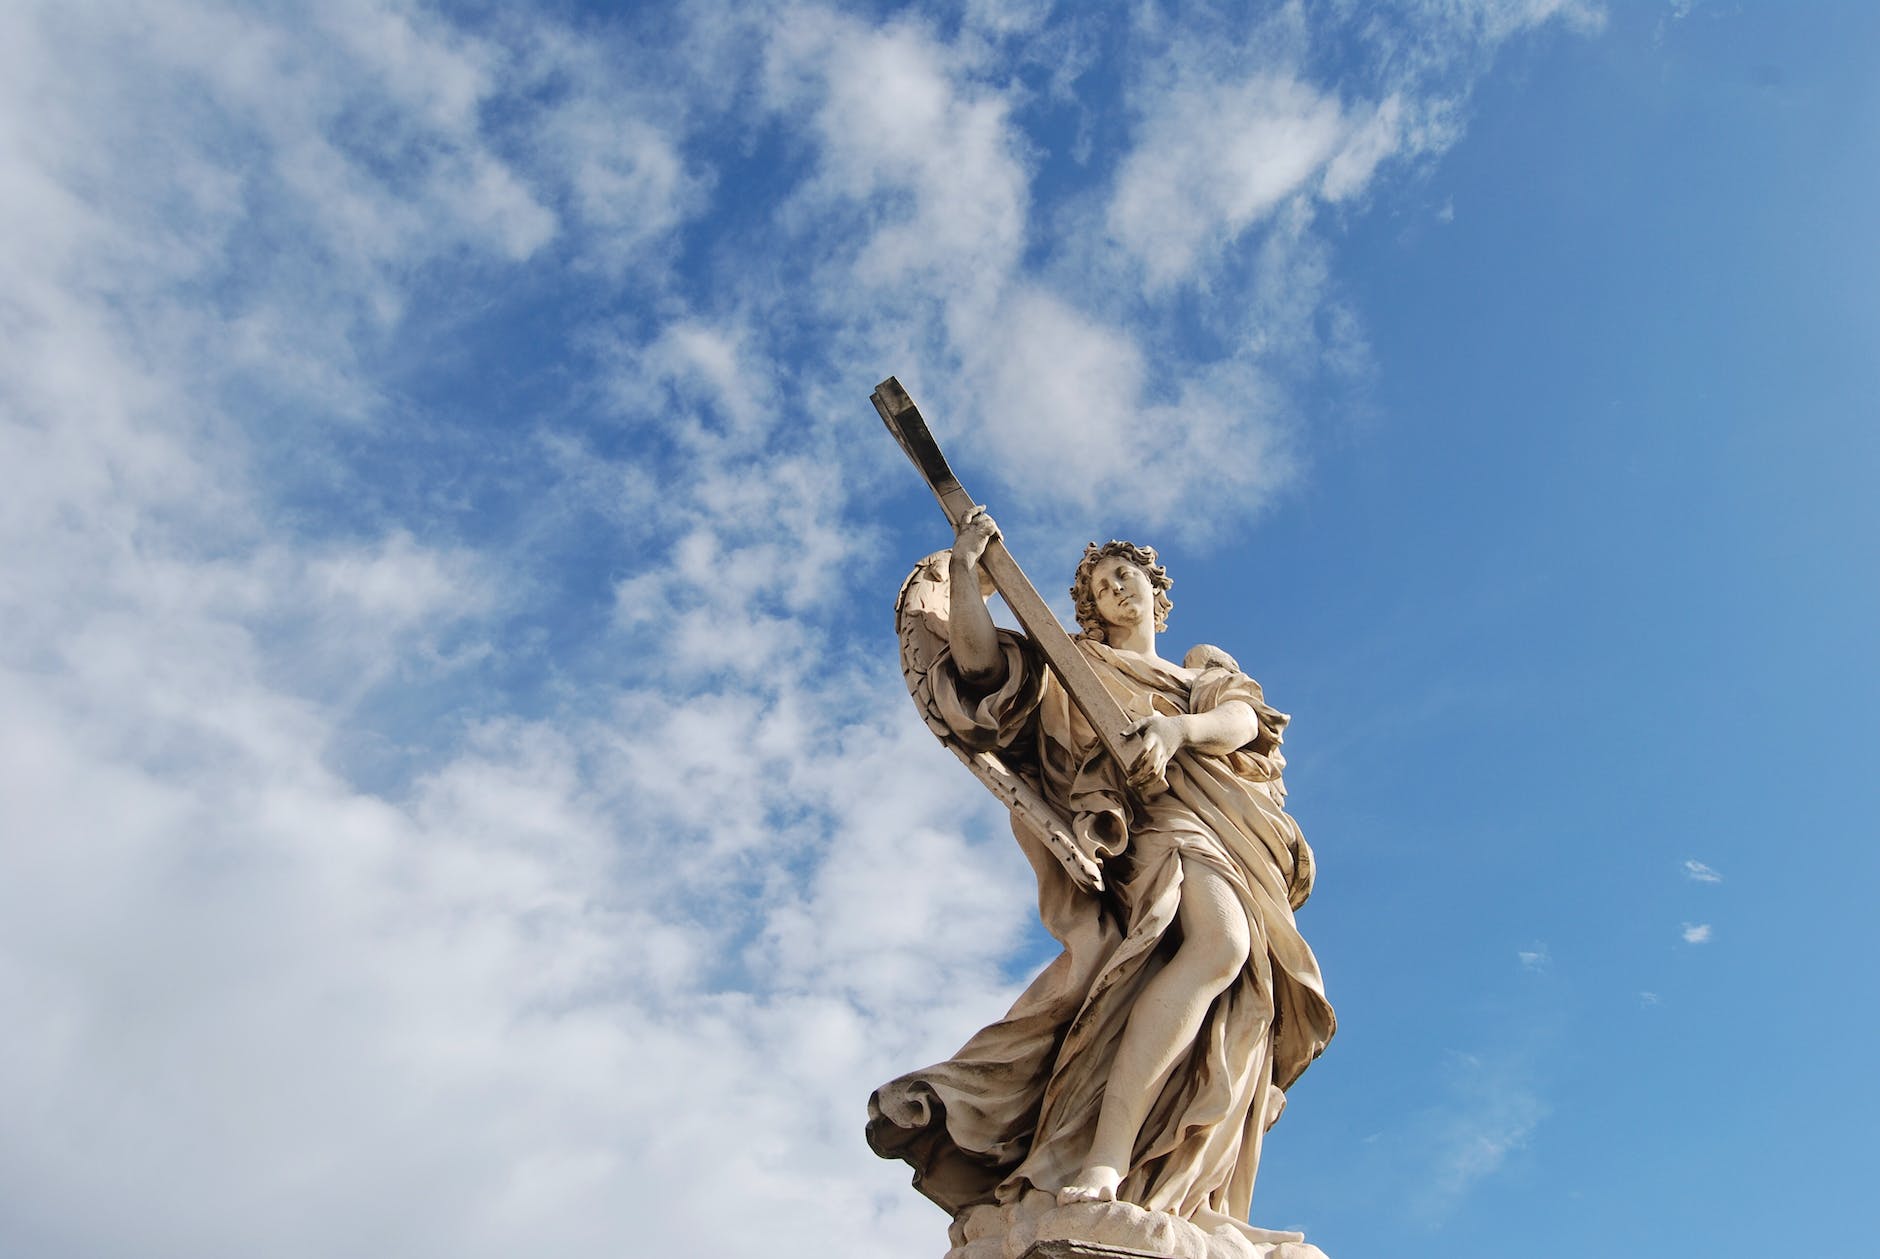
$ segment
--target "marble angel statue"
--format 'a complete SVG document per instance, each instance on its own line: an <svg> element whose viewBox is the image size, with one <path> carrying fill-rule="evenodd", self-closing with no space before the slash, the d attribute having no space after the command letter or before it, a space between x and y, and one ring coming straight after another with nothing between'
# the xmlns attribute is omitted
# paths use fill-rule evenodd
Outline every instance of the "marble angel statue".
<svg viewBox="0 0 1880 1259"><path fill-rule="evenodd" d="M1031 636L994 627L981 562L999 531L982 507L956 513L955 545L916 566L896 604L902 656L911 691L929 726L1011 809L1014 832L1036 871L1042 922L1064 947L1000 1020L971 1037L951 1059L887 1083L870 1098L868 1137L877 1154L911 1163L917 1188L955 1216L952 1259L1018 1259L1053 1217L1079 1216L1088 1240L1170 1253L1245 1256L1318 1255L1295 1235L1257 1229L1246 1223L1264 1135L1283 1109L1286 1091L1327 1044L1335 1025L1316 961L1294 921L1313 884L1312 853L1284 805L1282 734L1288 721L1224 650L1199 645L1176 664L1158 654L1157 634L1167 627L1170 582L1153 549L1119 541L1088 547L1071 585L1079 628L1074 649L1127 716L1126 764L1103 742ZM1090 1237L1099 1216L1136 1230Z"/></svg>

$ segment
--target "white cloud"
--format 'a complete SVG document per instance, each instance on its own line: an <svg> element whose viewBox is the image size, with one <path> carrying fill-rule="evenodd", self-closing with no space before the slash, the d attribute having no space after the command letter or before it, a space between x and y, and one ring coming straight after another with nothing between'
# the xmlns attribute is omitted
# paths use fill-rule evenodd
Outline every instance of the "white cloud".
<svg viewBox="0 0 1880 1259"><path fill-rule="evenodd" d="M447 555L421 547L409 534L398 530L369 548L351 548L323 555L312 562L309 576L323 606L347 605L396 625L408 625L430 617L472 613L488 606L494 595L473 574L474 559L467 555Z"/></svg>
<svg viewBox="0 0 1880 1259"><path fill-rule="evenodd" d="M1529 950L1521 950L1517 952L1517 957L1523 969L1530 972L1543 972L1551 966L1551 955L1545 943L1538 942Z"/></svg>
<svg viewBox="0 0 1880 1259"><path fill-rule="evenodd" d="M1147 443L1139 411L1144 371L1141 351L1126 334L1096 322L1042 289L1024 289L1002 305L998 320L1006 334L980 343L992 360L980 365L986 394L997 399L1001 415L989 422L983 434L996 453L1016 468L1054 467L1062 471L1060 494L1067 492L1089 504L1111 492L1118 470L1133 463Z"/></svg>
<svg viewBox="0 0 1880 1259"><path fill-rule="evenodd" d="M969 71L914 23L876 29L826 10L798 7L770 33L765 82L772 109L807 118L819 152L816 176L784 209L800 219L845 207L855 230L845 255L855 280L874 289L894 289L902 302L910 292L937 303L947 318L988 309L1016 264L1029 203L1028 180L1005 94L975 81Z"/></svg>
<svg viewBox="0 0 1880 1259"><path fill-rule="evenodd" d="M713 182L711 170L683 153L683 138L697 108L711 106L688 89L690 75L712 78L717 67L680 61L667 64L668 82L655 89L640 84L638 75L622 73L622 62L633 57L633 36L586 35L513 19L509 34L524 55L516 73L541 89L544 101L527 132L527 148L545 181L562 189L562 202L579 233L577 258L596 265L615 283L636 269L642 282L660 282L671 234L707 206ZM689 16L700 23L710 20L710 10L702 5Z"/></svg>
<svg viewBox="0 0 1880 1259"><path fill-rule="evenodd" d="M1604 7L1589 0L1411 0L1393 6L1356 6L1362 16L1356 31L1372 49L1374 58L1392 81L1466 97L1472 76L1479 73L1501 44L1523 33L1555 23L1583 36L1598 32L1605 24Z"/></svg>
<svg viewBox="0 0 1880 1259"><path fill-rule="evenodd" d="M1448 1107L1419 1136L1423 1168L1428 1178L1418 1191L1411 1210L1429 1224L1446 1219L1479 1183L1497 1174L1528 1142L1550 1111L1519 1060L1503 1056L1486 1058L1456 1054Z"/></svg>
<svg viewBox="0 0 1880 1259"><path fill-rule="evenodd" d="M1681 937L1686 944L1702 944L1710 942L1712 938L1712 927L1708 924L1695 924L1685 923L1681 930Z"/></svg>
<svg viewBox="0 0 1880 1259"><path fill-rule="evenodd" d="M603 225L617 238L614 249L632 249L674 227L695 195L695 185L669 138L643 123L631 122L624 125L608 115L598 102L584 102L579 111L569 110L560 119L571 161L573 186L581 212L588 223Z"/></svg>
<svg viewBox="0 0 1880 1259"><path fill-rule="evenodd" d="M1155 64L1163 68L1139 90L1140 119L1116 176L1105 219L1110 235L1141 267L1150 289L1205 281L1221 253L1265 224L1287 203L1338 205L1364 196L1383 165L1438 154L1462 136L1460 106L1474 75L1499 45L1517 34L1556 21L1582 31L1596 30L1603 20L1599 8L1569 0L1478 0L1472 3L1422 3L1346 15L1374 58L1370 96L1342 93L1313 84L1307 71L1315 37L1304 9L1286 5L1238 40L1222 40L1216 32L1199 44L1175 38ZM1152 22L1144 37L1154 40L1163 28Z"/></svg>
<svg viewBox="0 0 1880 1259"><path fill-rule="evenodd" d="M1242 362L1151 362L1142 336L1106 311L1116 303L1092 296L1081 280L1046 282L1022 265L1030 203L1025 138L1014 123L1014 92L988 82L977 53L941 46L917 24L874 31L849 20L801 10L768 47L765 80L772 108L813 122L817 162L813 178L790 194L780 220L825 255L807 279L761 270L746 275L744 327L831 321L844 358L893 366L946 433L1013 485L1024 485L1023 510L1048 519L1121 501L1134 520L1206 531L1206 518L1176 508L1199 497L1228 496L1251 509L1291 476L1294 467L1279 427L1277 393ZM837 296L840 311L801 308L803 290ZM1286 301L1311 309L1314 296L1286 293Z"/></svg>
<svg viewBox="0 0 1880 1259"><path fill-rule="evenodd" d="M1723 876L1703 862L1692 859L1683 862L1682 868L1687 878L1696 882L1708 884L1715 884L1723 881Z"/></svg>
<svg viewBox="0 0 1880 1259"><path fill-rule="evenodd" d="M778 407L777 382L781 374L776 364L756 348L762 336L740 319L713 320L680 317L665 325L647 344L620 344L610 378L614 401L627 413L651 425L673 430L677 416L708 416L720 426L731 426L741 449L763 436L756 431L774 418Z"/></svg>
<svg viewBox="0 0 1880 1259"><path fill-rule="evenodd" d="M1209 78L1180 82L1158 100L1119 170L1107 225L1119 243L1142 263L1152 287L1181 280L1210 261L1215 251L1292 196L1307 191L1307 181L1322 173L1342 147L1349 129L1341 103L1290 75L1263 72L1239 82ZM1373 128L1362 138L1360 154L1342 164L1337 185L1340 196L1350 196L1393 144Z"/></svg>
<svg viewBox="0 0 1880 1259"><path fill-rule="evenodd" d="M1658 1006L1663 1004L1661 996L1657 993L1652 991L1639 991L1638 996L1639 1004L1644 1007L1651 1007Z"/></svg>

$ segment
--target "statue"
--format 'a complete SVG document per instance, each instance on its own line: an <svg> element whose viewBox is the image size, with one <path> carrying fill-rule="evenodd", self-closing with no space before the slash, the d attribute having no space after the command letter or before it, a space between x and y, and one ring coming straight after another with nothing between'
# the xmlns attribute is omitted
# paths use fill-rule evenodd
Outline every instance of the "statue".
<svg viewBox="0 0 1880 1259"><path fill-rule="evenodd" d="M954 546L917 564L896 606L908 685L931 728L1011 808L1014 832L1037 874L1041 918L1064 948L1001 1020L972 1037L951 1060L897 1078L870 1097L868 1137L877 1154L910 1162L918 1189L954 1215L952 1259L1131 1253L1215 1259L1300 1259L1321 1254L1298 1235L1255 1228L1246 1222L1264 1134L1281 1114L1286 1089L1324 1048L1335 1026L1316 962L1293 919L1314 878L1310 849L1285 808L1280 742L1287 720L1221 648L1198 645L1177 666L1158 654L1156 635L1167 627L1170 581L1152 549L1118 541L1088 547L1071 585L1081 634L1070 641L1003 550L995 521L960 490L904 391L890 378L875 403L936 490L956 527ZM995 583L1029 633L996 629L984 602Z"/></svg>

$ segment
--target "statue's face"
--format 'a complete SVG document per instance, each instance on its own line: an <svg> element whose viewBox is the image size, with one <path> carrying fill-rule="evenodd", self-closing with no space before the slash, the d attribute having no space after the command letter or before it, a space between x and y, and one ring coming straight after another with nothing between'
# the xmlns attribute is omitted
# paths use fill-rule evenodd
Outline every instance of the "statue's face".
<svg viewBox="0 0 1880 1259"><path fill-rule="evenodd" d="M1128 628L1143 624L1153 626L1155 615L1154 590L1146 573L1134 563L1121 556L1110 556L1100 561L1089 577L1097 613L1107 627Z"/></svg>

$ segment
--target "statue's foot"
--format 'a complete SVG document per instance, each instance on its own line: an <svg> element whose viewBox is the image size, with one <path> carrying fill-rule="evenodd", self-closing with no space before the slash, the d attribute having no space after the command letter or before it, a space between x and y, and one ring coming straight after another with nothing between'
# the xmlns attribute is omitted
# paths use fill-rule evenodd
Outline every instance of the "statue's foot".
<svg viewBox="0 0 1880 1259"><path fill-rule="evenodd" d="M1107 1202L1115 1200L1122 1176L1116 1168L1101 1164L1091 1164L1082 1169L1072 1182L1062 1187L1057 1196L1059 1205L1087 1202Z"/></svg>

